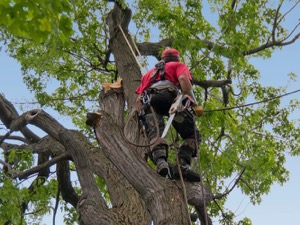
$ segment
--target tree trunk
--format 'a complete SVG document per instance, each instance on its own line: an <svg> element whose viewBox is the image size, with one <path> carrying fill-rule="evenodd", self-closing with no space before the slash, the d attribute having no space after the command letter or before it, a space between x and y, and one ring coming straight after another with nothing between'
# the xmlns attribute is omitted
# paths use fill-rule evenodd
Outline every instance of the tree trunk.
<svg viewBox="0 0 300 225"><path fill-rule="evenodd" d="M122 9L116 3L114 9L108 14L107 21L111 37L110 42L110 46L115 58L118 72L123 81L123 89L119 90L111 90L100 95L100 108L102 109L99 114L100 120L94 127L97 140L104 154L114 166L130 184L135 191L133 192L122 192L128 194L129 199L137 199L133 202L139 202L139 205L134 206L146 211L145 216L148 211L154 224L175 225L190 224L190 216L184 195L185 185L178 181L173 181L161 177L148 165L143 156L147 150L144 148L139 148L129 143L128 139L144 144L145 142L139 139L139 134L136 123L129 117L126 123L126 134L124 131L123 122L118 118L124 118L124 108L119 106L124 106L124 100L126 100L129 112L137 96L133 93L139 84L141 72L135 57L132 52L134 46L128 33L128 29L131 13L130 9ZM195 185L194 190L199 189L189 195L192 204L198 205L202 209L211 200L211 196L208 191L199 185ZM132 216L135 214L131 206L128 213ZM190 184L188 184L190 193L193 188ZM135 224L142 224L140 220ZM193 202L196 198L199 200ZM201 193L204 189L205 193Z"/></svg>

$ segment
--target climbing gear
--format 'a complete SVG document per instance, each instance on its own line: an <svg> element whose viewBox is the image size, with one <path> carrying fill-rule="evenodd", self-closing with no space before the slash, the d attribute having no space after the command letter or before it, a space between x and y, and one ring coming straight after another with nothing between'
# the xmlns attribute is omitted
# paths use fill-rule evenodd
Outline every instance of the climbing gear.
<svg viewBox="0 0 300 225"><path fill-rule="evenodd" d="M166 61L162 60L160 61L155 65L155 69L154 70L151 74L150 76L151 80L151 84L155 83L157 74L160 70L160 80L165 80L165 62Z"/></svg>
<svg viewBox="0 0 300 225"><path fill-rule="evenodd" d="M141 101L144 106L143 108L145 112L145 114L149 113L149 108L155 108L155 111L159 114L163 114L161 115L168 116L168 112L173 102L173 98L174 100L178 94L179 90L176 85L175 85L171 82L167 80L159 80L154 83L141 94Z"/></svg>
<svg viewBox="0 0 300 225"><path fill-rule="evenodd" d="M184 139L182 144L180 145L178 154L180 158L184 158L188 163L190 165L193 157L197 157L197 151L198 147L201 142L201 133L196 131L193 137L194 138L188 138Z"/></svg>
<svg viewBox="0 0 300 225"><path fill-rule="evenodd" d="M179 94L174 101L174 102L171 106L171 107L169 111L169 118L167 122L164 130L161 136L163 138L165 137L173 121L175 116L178 112L183 112L181 111L187 110L190 108L192 100L188 95Z"/></svg>
<svg viewBox="0 0 300 225"><path fill-rule="evenodd" d="M179 168L181 172L184 180L192 182L200 182L200 175L192 170L190 167L192 159L195 155L195 150L193 146L190 145L196 144L198 143L192 142L190 138L189 140L182 144L179 149L177 156L177 159L178 165L175 165L172 170L172 175L173 179L178 179L180 178L179 173Z"/></svg>
<svg viewBox="0 0 300 225"><path fill-rule="evenodd" d="M151 85L148 89L148 91L154 89L158 90L167 89L170 91L177 91L178 89L171 81L167 80L160 80L158 81L157 81Z"/></svg>
<svg viewBox="0 0 300 225"><path fill-rule="evenodd" d="M154 150L159 148L158 146L163 146L160 148L165 150L166 150L166 154L164 153L167 159L168 142L166 141L167 140L159 137L158 138L152 139L150 142L151 147L150 148L151 151L155 151ZM155 159L154 160L155 162Z"/></svg>

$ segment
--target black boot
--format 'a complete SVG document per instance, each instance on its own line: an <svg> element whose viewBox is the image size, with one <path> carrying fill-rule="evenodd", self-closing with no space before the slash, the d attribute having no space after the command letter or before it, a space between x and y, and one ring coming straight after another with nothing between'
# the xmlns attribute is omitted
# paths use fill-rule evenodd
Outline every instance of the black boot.
<svg viewBox="0 0 300 225"><path fill-rule="evenodd" d="M169 168L168 164L164 158L159 158L156 162L156 167L157 171L161 176L166 177L169 173Z"/></svg>
<svg viewBox="0 0 300 225"><path fill-rule="evenodd" d="M193 171L190 167L192 158L195 154L194 155L195 150L186 142L180 146L178 154L179 163L181 172L184 180L191 182L200 182L201 179L199 174ZM172 175L174 179L180 179L180 176L177 164L173 167Z"/></svg>
<svg viewBox="0 0 300 225"><path fill-rule="evenodd" d="M179 159L180 168L182 175L182 176L185 181L192 182L199 182L201 181L200 174L197 173L190 169L190 165L183 159ZM173 166L172 173L172 178L176 179L180 179L180 175L179 173L178 166L177 164Z"/></svg>

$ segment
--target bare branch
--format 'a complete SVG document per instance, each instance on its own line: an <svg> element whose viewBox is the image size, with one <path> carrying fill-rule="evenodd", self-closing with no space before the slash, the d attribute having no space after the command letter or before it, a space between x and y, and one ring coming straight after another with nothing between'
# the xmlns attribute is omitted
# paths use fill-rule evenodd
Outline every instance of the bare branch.
<svg viewBox="0 0 300 225"><path fill-rule="evenodd" d="M281 2L278 7L276 11L276 16L275 14L274 21L272 31L272 42L275 43L276 41L275 35L277 26L278 26L278 22L277 21L279 12L281 7L283 3L284 2Z"/></svg>
<svg viewBox="0 0 300 225"><path fill-rule="evenodd" d="M4 141L4 140L8 138L9 136L13 131L11 131L7 132L4 136L0 136L1 137L0 142L0 147L1 145Z"/></svg>
<svg viewBox="0 0 300 225"><path fill-rule="evenodd" d="M75 208L77 207L77 204L79 200L79 196L78 195L75 191L72 185L71 181L70 172L69 163L67 160L63 160L57 163L57 178L59 185L59 189L62 195L62 197L65 201L69 203Z"/></svg>
<svg viewBox="0 0 300 225"><path fill-rule="evenodd" d="M8 173L13 174L17 171L15 171L13 170L10 164L0 159L0 164L1 164L6 168Z"/></svg>
<svg viewBox="0 0 300 225"><path fill-rule="evenodd" d="M32 168L22 172L15 174L14 174L13 178L19 178L20 180L28 178L28 176L32 175L39 172L40 171L46 168L48 168L53 165L62 160L69 159L70 159L70 154L67 152L65 152L60 155L51 159L51 160L44 162L44 163Z"/></svg>
<svg viewBox="0 0 300 225"><path fill-rule="evenodd" d="M287 42L282 42L281 46L284 46L289 45L293 43L300 37L300 33L298 33L294 38ZM291 33L293 33L300 24L299 22L295 28ZM288 38L289 38L289 37L290 36L286 37L287 38L283 40L286 40Z"/></svg>
<svg viewBox="0 0 300 225"><path fill-rule="evenodd" d="M221 80L197 80L197 79L193 77L193 84L200 86L206 89L206 88L213 87L223 87L225 85L230 84L232 83L231 79Z"/></svg>
<svg viewBox="0 0 300 225"><path fill-rule="evenodd" d="M0 134L0 139L4 138L6 140L15 140L20 141L24 143L28 143L26 139L24 137L13 135L7 136L9 137L3 138L6 136L1 136ZM1 144L2 143L4 143L0 141L0 146Z"/></svg>
<svg viewBox="0 0 300 225"><path fill-rule="evenodd" d="M243 169L240 173L238 177L235 181L234 185L227 191L221 194L217 195L213 197L214 200L223 198L224 197L228 195L235 187L242 178L241 178L243 174L244 173L246 168L243 168Z"/></svg>
<svg viewBox="0 0 300 225"><path fill-rule="evenodd" d="M17 112L17 111L13 105L8 101L3 97L5 96L0 95L0 120L4 123L7 128L9 128L11 127L11 123L19 117L19 115ZM15 126L19 127L21 132L28 141L32 143L37 142L41 139L40 138L24 126L22 127L16 125L18 124L16 124L12 126L14 127Z"/></svg>
<svg viewBox="0 0 300 225"><path fill-rule="evenodd" d="M232 0L231 7L233 9L234 9L236 4L236 0Z"/></svg>
<svg viewBox="0 0 300 225"><path fill-rule="evenodd" d="M279 23L293 10L300 2L300 0L298 0L284 15L278 20L278 24Z"/></svg>

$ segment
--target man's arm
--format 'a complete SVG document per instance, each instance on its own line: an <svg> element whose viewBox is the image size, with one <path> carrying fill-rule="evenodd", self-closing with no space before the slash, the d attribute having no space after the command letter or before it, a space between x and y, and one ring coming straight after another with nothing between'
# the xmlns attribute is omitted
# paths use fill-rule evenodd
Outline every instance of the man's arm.
<svg viewBox="0 0 300 225"><path fill-rule="evenodd" d="M189 95L193 100L193 107L195 111L195 115L198 116L202 116L204 113L204 111L202 107L198 105L197 101L193 92L193 90L191 82L186 75L182 74L178 77L178 80L181 87L182 93L185 94Z"/></svg>
<svg viewBox="0 0 300 225"><path fill-rule="evenodd" d="M183 94L187 94L188 95L194 100L194 104L197 105L198 105L192 89L193 89L192 86L191 82L186 75L183 74L179 76L178 79L181 89L183 93Z"/></svg>

